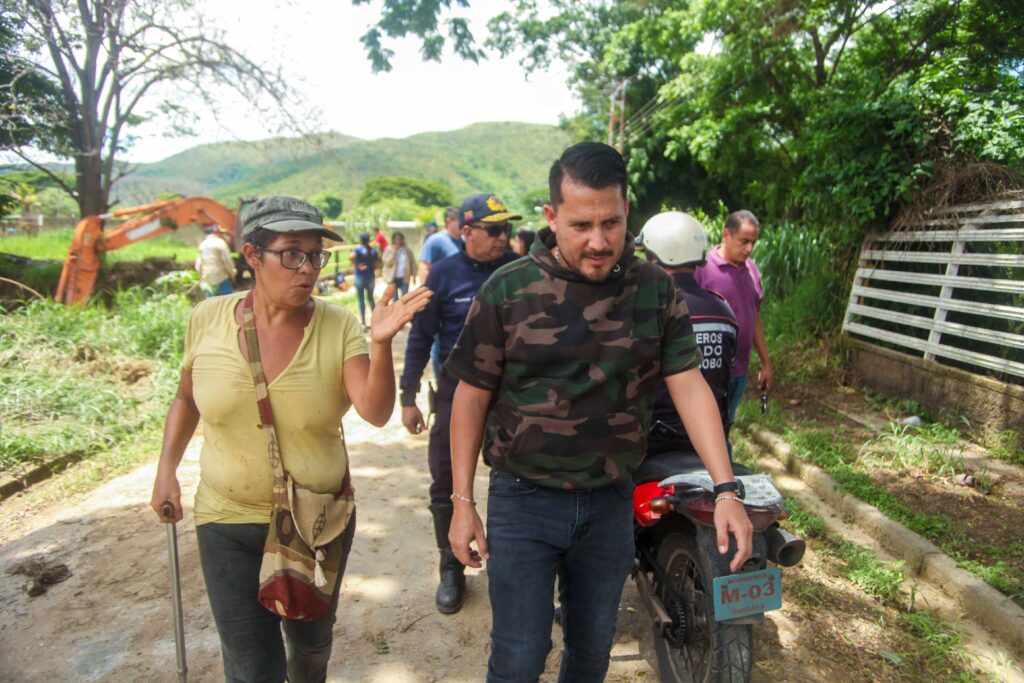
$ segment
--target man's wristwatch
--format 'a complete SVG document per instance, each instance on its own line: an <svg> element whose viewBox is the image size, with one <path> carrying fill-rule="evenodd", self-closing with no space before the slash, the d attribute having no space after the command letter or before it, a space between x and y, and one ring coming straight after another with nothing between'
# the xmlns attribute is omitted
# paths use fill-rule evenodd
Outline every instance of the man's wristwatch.
<svg viewBox="0 0 1024 683"><path fill-rule="evenodd" d="M724 482L713 486L713 493L716 497L723 493L734 492L741 498L743 497L739 483L735 481Z"/></svg>

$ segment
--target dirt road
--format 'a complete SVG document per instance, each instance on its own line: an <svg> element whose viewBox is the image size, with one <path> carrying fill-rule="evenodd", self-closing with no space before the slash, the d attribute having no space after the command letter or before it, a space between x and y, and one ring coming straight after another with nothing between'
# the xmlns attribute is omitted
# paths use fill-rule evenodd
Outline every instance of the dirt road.
<svg viewBox="0 0 1024 683"><path fill-rule="evenodd" d="M25 512L15 497L0 506L7 543L0 552L0 681L171 681L176 678L164 529L147 507L156 463L151 463L106 484L73 505L51 505ZM437 558L427 501L426 437L406 435L397 415L380 431L363 423L353 414L344 419L358 501L358 530L343 589L330 672L330 681L407 682L484 680L490 618L484 570L469 572L467 605L457 615L443 616L433 608ZM850 584L831 576L833 561L810 549L802 567L786 571L787 602L755 630L755 682L934 680L934 673L917 664L893 665L891 652L905 653L914 648L893 625L899 621ZM191 497L198 479L198 437L180 468L187 516L178 526L190 678L198 682L222 679L218 640L204 592L191 519ZM635 589L626 583L609 681L657 680L649 633ZM37 597L28 597L26 577L6 573L20 562L40 554L67 565L73 576ZM544 681L556 679L560 645L557 630ZM475 493L483 501L487 497L483 466Z"/></svg>
<svg viewBox="0 0 1024 683"><path fill-rule="evenodd" d="M151 463L108 483L71 508L56 506L34 512L23 520L21 536L0 549L0 568L8 569L24 559L40 554L67 565L73 575L36 598L26 594L27 577L0 573L0 679L7 681L77 680L82 681L171 681L176 673L164 529L147 507L156 464ZM433 608L437 557L426 499L429 480L425 459L426 436L412 437L402 428L397 413L383 430L372 429L353 414L344 419L358 501L358 530L344 582L330 675L335 681L481 681L487 657L490 616L484 571L469 571L467 604L457 616L443 616ZM186 499L186 518L178 527L189 676L195 681L213 681L222 678L218 640L204 592L191 517L191 501L198 479L199 436L192 444L179 472ZM616 646L613 680L633 680L653 671L639 655L639 643L626 631ZM477 497L486 499L486 483L478 482ZM551 656L549 669L557 673L558 653ZM622 610L628 623L635 615L631 606Z"/></svg>

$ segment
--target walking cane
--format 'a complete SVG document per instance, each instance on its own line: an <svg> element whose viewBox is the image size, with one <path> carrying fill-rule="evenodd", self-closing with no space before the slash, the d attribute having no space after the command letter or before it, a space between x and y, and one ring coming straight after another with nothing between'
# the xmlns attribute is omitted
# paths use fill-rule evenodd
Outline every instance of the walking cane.
<svg viewBox="0 0 1024 683"><path fill-rule="evenodd" d="M187 679L187 671L182 604L181 599L176 524L172 522L167 524L167 541L172 594L172 602L174 622L178 680L184 683ZM173 518L175 511L173 503L167 502L162 505L161 512L164 518Z"/></svg>

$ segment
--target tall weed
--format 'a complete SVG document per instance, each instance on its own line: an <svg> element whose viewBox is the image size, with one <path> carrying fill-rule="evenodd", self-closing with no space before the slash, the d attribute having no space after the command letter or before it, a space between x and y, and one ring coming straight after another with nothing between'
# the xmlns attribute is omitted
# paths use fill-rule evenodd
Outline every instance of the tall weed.
<svg viewBox="0 0 1024 683"><path fill-rule="evenodd" d="M132 441L144 430L158 426L176 387L185 326L191 305L183 295L163 295L137 288L118 293L113 310L99 305L68 307L46 300L35 301L0 317L0 469L14 468L25 463L70 454L89 455Z"/></svg>

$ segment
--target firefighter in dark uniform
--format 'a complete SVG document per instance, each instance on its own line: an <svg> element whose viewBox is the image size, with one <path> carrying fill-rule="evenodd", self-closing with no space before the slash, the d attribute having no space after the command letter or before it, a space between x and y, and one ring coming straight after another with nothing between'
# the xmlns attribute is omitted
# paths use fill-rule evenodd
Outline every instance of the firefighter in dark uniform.
<svg viewBox="0 0 1024 683"><path fill-rule="evenodd" d="M658 214L646 222L636 242L646 253L649 259L661 265L673 278L682 294L691 318L698 348L703 356L701 371L715 397L727 436L731 425L727 424L727 395L731 369L736 350L738 327L734 313L723 297L698 285L693 275L695 268L704 264L708 248L707 236L703 226L697 219L683 212L671 211ZM665 386L662 381L657 390L647 452L648 456L669 451L693 451L692 446Z"/></svg>

